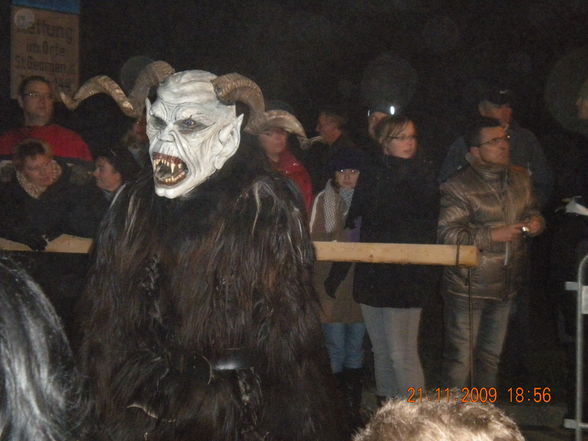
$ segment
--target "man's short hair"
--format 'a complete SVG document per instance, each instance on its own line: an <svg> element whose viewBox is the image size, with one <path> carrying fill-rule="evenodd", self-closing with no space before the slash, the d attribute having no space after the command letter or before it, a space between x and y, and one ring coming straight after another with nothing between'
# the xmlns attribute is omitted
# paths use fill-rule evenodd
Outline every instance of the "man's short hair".
<svg viewBox="0 0 588 441"><path fill-rule="evenodd" d="M493 118L485 117L480 117L473 121L468 127L464 136L464 139L468 148L475 147L479 147L481 140L481 131L486 128L501 127L501 125L499 121Z"/></svg>
<svg viewBox="0 0 588 441"><path fill-rule="evenodd" d="M120 172L124 184L125 183L136 178L140 171L140 168L133 156L124 146L116 145L116 146L97 152L96 159L103 157L119 174Z"/></svg>
<svg viewBox="0 0 588 441"><path fill-rule="evenodd" d="M21 96L26 92L26 89L29 84L33 82L41 82L46 83L48 87L52 88L52 83L44 77L39 75L32 75L34 76L29 76L24 78L19 85L18 90L18 95Z"/></svg>
<svg viewBox="0 0 588 441"><path fill-rule="evenodd" d="M340 108L333 106L326 106L320 110L319 114L325 115L326 117L331 118L339 129L343 129L347 124L349 120L347 112Z"/></svg>
<svg viewBox="0 0 588 441"><path fill-rule="evenodd" d="M47 155L53 158L53 152L49 144L42 140L33 138L27 138L15 146L13 157L13 165L18 170L22 170L26 158L33 157L39 155Z"/></svg>
<svg viewBox="0 0 588 441"><path fill-rule="evenodd" d="M463 403L459 401L446 400L443 395L439 398L436 394L429 397L423 396L423 401L414 403L409 402L404 398L389 401L374 415L366 427L354 437L353 441L473 441L525 441L515 422L501 410L489 403Z"/></svg>

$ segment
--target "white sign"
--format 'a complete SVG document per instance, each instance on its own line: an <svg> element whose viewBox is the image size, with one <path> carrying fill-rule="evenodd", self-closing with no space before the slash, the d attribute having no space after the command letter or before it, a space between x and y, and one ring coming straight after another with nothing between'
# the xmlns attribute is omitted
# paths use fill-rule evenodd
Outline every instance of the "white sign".
<svg viewBox="0 0 588 441"><path fill-rule="evenodd" d="M72 93L77 90L79 82L79 17L75 15L43 10L12 6L11 35L11 97L16 98L18 85L26 77L32 75L41 75L54 83L54 85L68 93Z"/></svg>

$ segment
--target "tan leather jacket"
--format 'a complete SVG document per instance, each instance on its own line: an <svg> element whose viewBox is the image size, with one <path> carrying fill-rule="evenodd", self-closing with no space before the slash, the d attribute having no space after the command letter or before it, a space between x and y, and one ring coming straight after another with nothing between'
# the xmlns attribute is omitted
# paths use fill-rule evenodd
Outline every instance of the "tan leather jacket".
<svg viewBox="0 0 588 441"><path fill-rule="evenodd" d="M438 228L438 242L448 244L476 245L480 252L480 266L471 269L471 294L473 298L490 299L505 299L515 295L521 284L524 273L528 239L522 236L518 239L511 242L495 242L491 240L491 228L524 221L533 216L541 216L538 210L527 170L519 167L485 166L467 155L471 165L441 186L441 207ZM461 267L446 267L443 276L443 294L468 296L468 269ZM542 227L538 234L543 231L545 220L541 217Z"/></svg>

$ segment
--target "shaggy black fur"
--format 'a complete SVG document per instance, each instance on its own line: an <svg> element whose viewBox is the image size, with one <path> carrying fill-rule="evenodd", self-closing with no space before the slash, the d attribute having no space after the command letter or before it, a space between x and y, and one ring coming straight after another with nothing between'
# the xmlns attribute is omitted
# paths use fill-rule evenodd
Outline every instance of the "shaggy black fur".
<svg viewBox="0 0 588 441"><path fill-rule="evenodd" d="M186 198L171 200L155 196L152 177L146 175L120 196L101 227L96 253L96 260L81 307L83 339L80 350L82 364L96 399L96 413L106 429L103 437L118 440L203 440L212 441L245 440L340 440L342 424L337 417L318 315L319 305L309 279L314 258L301 201L292 183L282 177L244 163L239 154ZM208 368L236 348L244 349L254 361L253 369L210 372Z"/></svg>

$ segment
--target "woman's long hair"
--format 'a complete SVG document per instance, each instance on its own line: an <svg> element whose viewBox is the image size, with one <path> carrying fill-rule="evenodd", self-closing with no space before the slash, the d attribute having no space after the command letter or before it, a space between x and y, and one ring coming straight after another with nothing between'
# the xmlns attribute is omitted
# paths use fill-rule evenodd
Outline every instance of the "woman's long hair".
<svg viewBox="0 0 588 441"><path fill-rule="evenodd" d="M37 284L22 270L6 257L0 255L0 441L65 441L81 439L85 420L83 416L84 408L81 390L81 381L74 367L72 354L61 323L54 309Z"/></svg>

